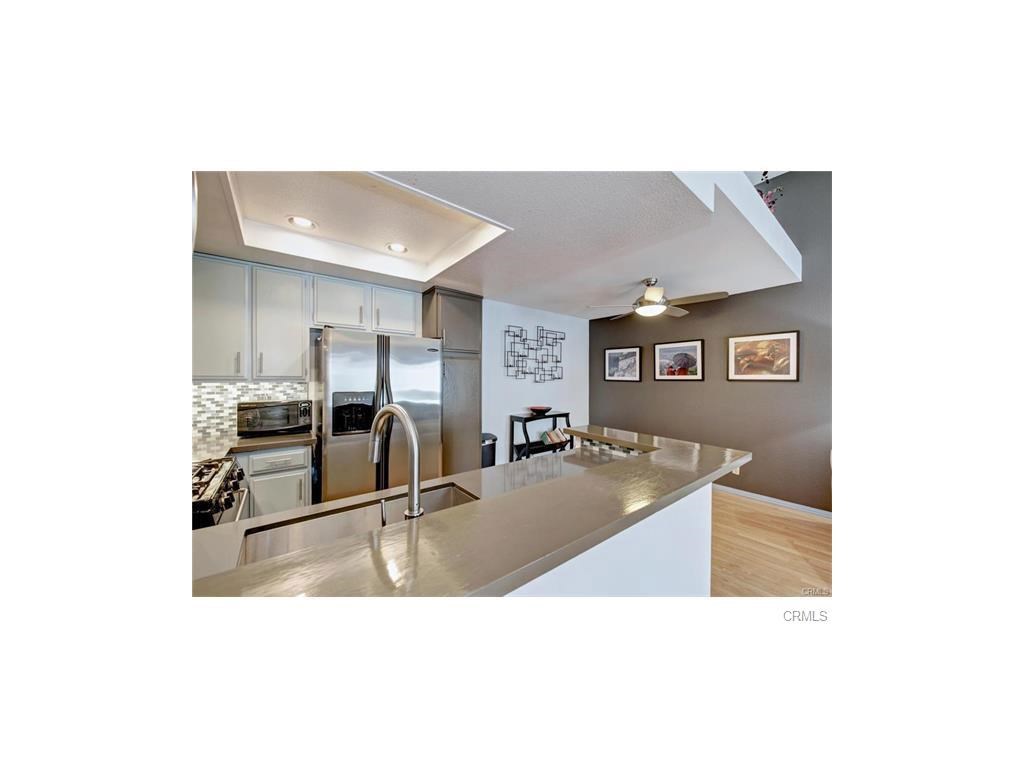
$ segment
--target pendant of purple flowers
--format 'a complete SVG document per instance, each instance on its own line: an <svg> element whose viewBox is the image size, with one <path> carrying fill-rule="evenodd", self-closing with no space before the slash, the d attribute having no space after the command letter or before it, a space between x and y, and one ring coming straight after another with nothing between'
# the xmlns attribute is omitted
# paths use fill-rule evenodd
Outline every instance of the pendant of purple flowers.
<svg viewBox="0 0 1024 768"><path fill-rule="evenodd" d="M765 190L757 189L758 193L769 209L774 215L774 208L776 203L783 195L783 188L781 185L770 189ZM763 171L760 184L766 184L769 180L768 171Z"/></svg>

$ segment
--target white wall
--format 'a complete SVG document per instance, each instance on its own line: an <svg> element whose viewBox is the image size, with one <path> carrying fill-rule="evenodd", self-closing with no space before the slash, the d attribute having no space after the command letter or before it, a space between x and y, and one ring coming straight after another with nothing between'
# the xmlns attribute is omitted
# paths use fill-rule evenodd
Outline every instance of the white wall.
<svg viewBox="0 0 1024 768"><path fill-rule="evenodd" d="M585 319L484 299L482 313L482 431L498 435L496 458L498 464L507 462L509 429L508 418L510 414L523 412L530 405L549 405L555 410L569 411L572 425L582 426L589 422L589 385L588 366L589 344L589 321ZM567 333L563 348L564 379L536 384L532 378L518 380L506 376L504 365L504 331L507 325L517 325L525 328L532 339L538 326ZM541 421L530 425L531 439L535 439L538 433L550 427L550 421Z"/></svg>
<svg viewBox="0 0 1024 768"><path fill-rule="evenodd" d="M710 596L711 567L712 515L711 485L705 485L662 510L509 593L514 596Z"/></svg>

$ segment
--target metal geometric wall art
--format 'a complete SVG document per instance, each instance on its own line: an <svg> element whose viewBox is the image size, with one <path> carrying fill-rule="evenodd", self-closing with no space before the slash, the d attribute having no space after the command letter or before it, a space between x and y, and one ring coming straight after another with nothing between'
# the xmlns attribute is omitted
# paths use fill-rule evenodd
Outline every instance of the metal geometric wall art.
<svg viewBox="0 0 1024 768"><path fill-rule="evenodd" d="M529 338L525 329L519 326L508 325L504 333L505 367L507 376L522 380L532 375L534 382L543 382L563 379L562 356L562 343L566 337L565 332L549 330L537 325L536 339Z"/></svg>

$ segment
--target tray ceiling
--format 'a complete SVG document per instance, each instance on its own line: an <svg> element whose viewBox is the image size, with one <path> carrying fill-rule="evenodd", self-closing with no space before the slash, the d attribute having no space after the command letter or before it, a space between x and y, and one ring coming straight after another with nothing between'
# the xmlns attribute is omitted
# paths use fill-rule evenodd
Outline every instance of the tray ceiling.
<svg viewBox="0 0 1024 768"><path fill-rule="evenodd" d="M383 172L379 174L329 173L201 173L199 223L196 250L418 290L436 284L477 293L491 299L589 318L618 314L618 310L589 309L588 305L624 303L639 295L639 280L655 275L670 297L724 291L734 294L800 281L801 254L763 203L744 172L679 173L667 172ZM298 233L279 222L290 214L306 215L319 223L314 236ZM436 251L475 221L477 227L456 241L465 255L439 257ZM405 259L386 254L384 244L405 237L410 250Z"/></svg>

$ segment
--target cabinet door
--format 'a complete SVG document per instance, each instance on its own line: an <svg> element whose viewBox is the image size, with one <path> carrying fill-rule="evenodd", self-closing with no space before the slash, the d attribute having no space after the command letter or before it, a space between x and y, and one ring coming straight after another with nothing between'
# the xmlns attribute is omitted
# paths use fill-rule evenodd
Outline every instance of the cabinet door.
<svg viewBox="0 0 1024 768"><path fill-rule="evenodd" d="M445 350L480 352L481 346L482 305L480 299L439 293L437 297L438 322Z"/></svg>
<svg viewBox="0 0 1024 768"><path fill-rule="evenodd" d="M443 359L442 460L444 475L480 468L481 464L481 372L479 356L468 354L446 354Z"/></svg>
<svg viewBox="0 0 1024 768"><path fill-rule="evenodd" d="M305 281L303 276L280 271L256 268L254 273L255 337L255 378L292 379L304 379L306 375L306 359L308 355L308 331L304 312L305 302Z"/></svg>
<svg viewBox="0 0 1024 768"><path fill-rule="evenodd" d="M417 295L404 291L375 287L372 291L373 295L373 330L377 332L416 335Z"/></svg>
<svg viewBox="0 0 1024 768"><path fill-rule="evenodd" d="M251 501L250 514L254 517L292 509L309 504L307 488L308 470L301 470L253 476L249 480Z"/></svg>
<svg viewBox="0 0 1024 768"><path fill-rule="evenodd" d="M342 280L320 277L315 277L314 282L315 306L314 320L316 324L365 330L369 328L369 308L370 302L369 287L363 284Z"/></svg>
<svg viewBox="0 0 1024 768"><path fill-rule="evenodd" d="M241 264L193 256L193 343L193 378L242 379L247 378L249 337L248 286L249 268Z"/></svg>

